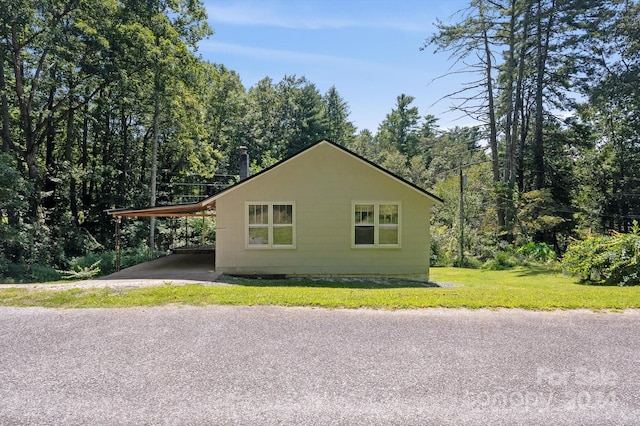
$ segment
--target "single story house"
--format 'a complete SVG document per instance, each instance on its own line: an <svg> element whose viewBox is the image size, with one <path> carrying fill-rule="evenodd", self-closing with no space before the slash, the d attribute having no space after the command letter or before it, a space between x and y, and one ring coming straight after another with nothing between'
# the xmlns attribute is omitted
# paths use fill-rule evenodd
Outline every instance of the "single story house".
<svg viewBox="0 0 640 426"><path fill-rule="evenodd" d="M216 239L215 260L216 270L228 274L306 276L376 276L399 277L427 281L429 274L430 248L430 218L432 205L443 202L440 198L336 144L323 140L252 176L248 176L248 157L245 150L241 156L241 181L198 203L133 210L113 210L108 213L117 216L172 216L201 211L216 211Z"/></svg>

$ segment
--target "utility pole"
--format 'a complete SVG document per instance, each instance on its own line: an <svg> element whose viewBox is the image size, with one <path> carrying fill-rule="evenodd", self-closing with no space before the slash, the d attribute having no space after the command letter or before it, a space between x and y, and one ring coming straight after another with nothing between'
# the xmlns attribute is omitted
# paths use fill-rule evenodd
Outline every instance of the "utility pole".
<svg viewBox="0 0 640 426"><path fill-rule="evenodd" d="M463 197L465 181L465 177L462 171L462 161L460 161L459 166L459 182L460 186L459 195L459 211L460 215L459 219L460 225L459 248L459 266L461 269L464 265L464 199Z"/></svg>

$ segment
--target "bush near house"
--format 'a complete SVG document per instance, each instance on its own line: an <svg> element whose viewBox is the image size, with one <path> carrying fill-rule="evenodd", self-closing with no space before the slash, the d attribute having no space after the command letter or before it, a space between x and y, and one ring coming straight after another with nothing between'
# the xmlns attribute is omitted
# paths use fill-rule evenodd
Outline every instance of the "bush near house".
<svg viewBox="0 0 640 426"><path fill-rule="evenodd" d="M501 270L510 269L518 266L539 265L544 265L552 267L556 264L557 257L555 252L550 246L545 243L529 242L521 246L511 245L507 245L495 254L493 258L488 260L482 265L482 269L495 270Z"/></svg>
<svg viewBox="0 0 640 426"><path fill-rule="evenodd" d="M634 286L640 285L640 227L637 222L634 222L631 233L626 234L617 232L609 236L592 236L580 241L576 241L569 245L562 262L564 271L578 278L585 284L603 285Z"/></svg>

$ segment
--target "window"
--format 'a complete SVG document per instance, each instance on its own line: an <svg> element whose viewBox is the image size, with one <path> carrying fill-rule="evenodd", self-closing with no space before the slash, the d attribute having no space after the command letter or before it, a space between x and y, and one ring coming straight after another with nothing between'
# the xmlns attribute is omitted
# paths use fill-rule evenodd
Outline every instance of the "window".
<svg viewBox="0 0 640 426"><path fill-rule="evenodd" d="M247 203L247 247L254 248L295 248L295 232L294 203L281 203L262 202L258 203Z"/></svg>
<svg viewBox="0 0 640 426"><path fill-rule="evenodd" d="M259 246L269 244L269 222L268 217L269 205L265 204L259 204L257 205L249 205L248 208L249 212L248 223L248 230L249 244Z"/></svg>
<svg viewBox="0 0 640 426"><path fill-rule="evenodd" d="M375 222L374 218L375 204L355 204L355 245L371 245L375 244Z"/></svg>
<svg viewBox="0 0 640 426"><path fill-rule="evenodd" d="M352 247L400 247L400 202L353 202L353 226Z"/></svg>

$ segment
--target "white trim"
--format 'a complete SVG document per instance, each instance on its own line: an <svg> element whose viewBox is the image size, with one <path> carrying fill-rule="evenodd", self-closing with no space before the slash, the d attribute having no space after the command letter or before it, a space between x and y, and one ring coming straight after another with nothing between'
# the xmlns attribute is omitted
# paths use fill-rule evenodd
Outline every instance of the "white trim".
<svg viewBox="0 0 640 426"><path fill-rule="evenodd" d="M250 250L273 249L296 249L296 203L292 201L245 201L245 248ZM290 225L292 229L292 245L278 245L273 243L273 231L274 227L285 227L289 225L274 225L273 220L273 205L288 205L292 206L292 224ZM249 235L250 224L249 223L249 205L266 205L268 209L268 221L266 225L256 226L253 227L267 228L268 238L267 244L250 244Z"/></svg>
<svg viewBox="0 0 640 426"><path fill-rule="evenodd" d="M401 248L402 244L401 238L402 234L402 210L400 201L378 200L352 200L351 213L351 226L350 230L351 236L351 249L397 249ZM355 220L355 209L356 205L374 205L374 221L373 225L374 229L374 244L355 244L355 229L356 225ZM379 232L380 228L379 217L379 211L380 205L396 205L398 208L398 222L397 226L398 234L398 244L379 244Z"/></svg>

